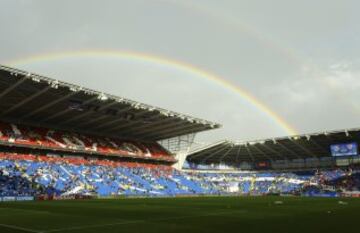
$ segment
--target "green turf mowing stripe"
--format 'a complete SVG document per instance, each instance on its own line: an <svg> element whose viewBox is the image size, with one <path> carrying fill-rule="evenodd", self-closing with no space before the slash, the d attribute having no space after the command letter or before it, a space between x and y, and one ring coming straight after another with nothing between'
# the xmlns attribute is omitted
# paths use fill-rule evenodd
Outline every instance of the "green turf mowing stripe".
<svg viewBox="0 0 360 233"><path fill-rule="evenodd" d="M28 209L16 208L4 207L0 207L0 211L2 209L9 211L10 209L10 211L19 212L17 211L22 212L31 212L32 214L36 213L37 214L47 214L51 213L49 211L35 210Z"/></svg>
<svg viewBox="0 0 360 233"><path fill-rule="evenodd" d="M71 227L61 228L49 230L41 232L41 233L45 233L58 232L64 231L79 230L93 228L100 228L110 226L115 226L119 225L132 224L144 222L144 220L138 220L140 221L134 220L136 221L126 221L115 223L104 224L90 225L77 226Z"/></svg>
<svg viewBox="0 0 360 233"><path fill-rule="evenodd" d="M232 211L224 212L212 213L199 215L183 216L173 217L154 219L142 220L126 221L115 223L102 224L92 225L75 226L73 227L61 228L44 231L41 232L44 233L48 233L65 231L78 230L93 228L101 228L110 226L125 225L133 224L137 223L154 222L165 221L172 220L176 220L192 218L206 217L213 216L217 216L229 214L240 213L246 213L247 211L240 210L238 211Z"/></svg>
<svg viewBox="0 0 360 233"><path fill-rule="evenodd" d="M43 231L40 231L32 229L21 227L13 225L1 224L0 223L0 227L2 227L12 229L18 230L26 232L37 233L43 233Z"/></svg>
<svg viewBox="0 0 360 233"><path fill-rule="evenodd" d="M267 232L290 233L302 233L307 232L326 233L339 232L346 233L358 226L358 214L360 210L360 199L315 198L253 197L208 197L200 198L122 199L114 200L103 200L26 202L0 203L0 215L5 215L0 218L0 232L17 233L96 233L100 232L109 233L115 233L119 232L126 233L164 233L168 232L179 233L207 232L212 233L237 231L259 233ZM339 200L346 201L349 205L340 205ZM275 201L282 201L283 205L275 205Z"/></svg>

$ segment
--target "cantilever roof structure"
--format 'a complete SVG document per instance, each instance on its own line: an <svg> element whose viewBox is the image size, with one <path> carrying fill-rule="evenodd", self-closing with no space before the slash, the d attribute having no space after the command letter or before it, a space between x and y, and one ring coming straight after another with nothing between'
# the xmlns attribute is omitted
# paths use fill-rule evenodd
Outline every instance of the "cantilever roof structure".
<svg viewBox="0 0 360 233"><path fill-rule="evenodd" d="M214 163L238 164L242 162L253 162L277 160L283 160L302 159L328 157L331 157L330 145L341 143L356 142L360 146L360 128L352 129L328 132L310 134L287 137L243 142L221 141L193 151L187 156L187 161L195 163L209 164Z"/></svg>
<svg viewBox="0 0 360 233"><path fill-rule="evenodd" d="M90 134L94 135L155 141L217 128L222 127L219 124L141 103L109 94L100 92L83 87L67 83L25 71L0 65L0 120L29 125L38 126Z"/></svg>

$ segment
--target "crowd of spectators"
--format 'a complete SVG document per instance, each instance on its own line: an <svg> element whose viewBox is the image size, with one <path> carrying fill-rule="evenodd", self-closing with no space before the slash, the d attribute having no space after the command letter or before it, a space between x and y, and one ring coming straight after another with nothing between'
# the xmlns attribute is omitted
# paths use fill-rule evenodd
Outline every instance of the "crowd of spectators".
<svg viewBox="0 0 360 233"><path fill-rule="evenodd" d="M206 183L213 189L223 194L230 193L236 193L246 195L267 195L274 194L281 195L285 194L294 195L307 195L312 196L319 195L325 195L336 196L346 192L360 192L360 168L333 168L335 169L319 170L314 170L299 172L214 172L193 172L189 173L193 178L201 183Z"/></svg>
<svg viewBox="0 0 360 233"><path fill-rule="evenodd" d="M105 159L86 159L82 157L66 156L52 156L9 153L0 153L0 164L2 187L0 194L3 196L16 191L30 195L36 193L51 196L74 195L74 194L104 196L115 195L134 195L163 196L201 194L210 193L201 184L191 180L186 174L176 170L167 165L154 164L131 162L122 162Z"/></svg>
<svg viewBox="0 0 360 233"><path fill-rule="evenodd" d="M193 172L186 172L177 170L168 165L133 162L125 162L111 159L87 158L79 156L41 155L10 153L0 153L0 196L35 196L40 195L57 196L78 195L99 196L122 195L131 196L135 195L152 196L197 195L278 195L282 194L295 195L337 195L344 192L360 192L360 168L337 168L325 170L300 172Z"/></svg>
<svg viewBox="0 0 360 233"><path fill-rule="evenodd" d="M153 158L167 160L173 160L173 158L168 151L159 144L155 142L145 142L125 140L103 137L98 137L75 133L60 131L37 127L31 127L0 122L0 141L1 141L13 144L19 144L34 147L47 148L61 150L87 152L91 153L95 152L99 154L110 155L117 155L144 158Z"/></svg>

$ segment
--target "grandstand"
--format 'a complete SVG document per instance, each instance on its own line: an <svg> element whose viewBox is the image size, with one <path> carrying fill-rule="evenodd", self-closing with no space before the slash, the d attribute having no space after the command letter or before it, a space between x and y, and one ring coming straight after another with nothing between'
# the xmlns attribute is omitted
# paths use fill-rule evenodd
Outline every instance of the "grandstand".
<svg viewBox="0 0 360 233"><path fill-rule="evenodd" d="M4 121L8 122L74 132L105 137L111 137L151 141L155 141L203 131L213 129L220 128L219 124L141 103L113 95L100 92L28 72L4 66L0 66L0 107L2 110L0 114L0 119Z"/></svg>
<svg viewBox="0 0 360 233"><path fill-rule="evenodd" d="M221 195L260 195L277 194L300 195L338 195L349 192L356 196L360 186L358 176L360 170L356 167L359 160L359 156L333 156L332 146L340 145L349 146L357 152L360 135L360 130L356 129L245 142L222 141L193 151L187 154L172 149L170 141L175 138L175 145L181 145L184 141L184 137L189 139L187 149L191 145L195 134L202 131L219 128L218 124L103 93L1 65L0 70L0 123L0 161L1 195L3 199L7 197L66 198L70 197L133 196ZM182 171L171 166L177 165L181 168L185 154L187 158ZM167 139L167 143L158 143Z"/></svg>
<svg viewBox="0 0 360 233"><path fill-rule="evenodd" d="M346 218L341 219L341 215L335 217L348 225L353 224L360 202L353 201L351 206L344 208L349 203L340 198L342 207L326 199L320 201L309 198L300 205L297 197L360 197L360 171L358 149L360 138L360 129L356 129L245 142L223 141L189 151L196 133L221 127L219 124L66 83L24 71L0 65L0 202L0 232L34 232L39 233L62 232L97 232L103 229L108 232L201 232L205 229L209 232L230 231L241 222L241 229L256 232L272 231L285 232L286 228L275 227L284 225L284 217L296 213L296 220L301 219L305 224L298 228L299 232L308 231L309 226L317 232L325 231L323 225L309 218L309 209L324 219L323 215L334 210L346 214ZM67 202L62 199L98 199L79 202ZM30 200L57 200L57 202L37 202L32 206ZM287 204L285 209L275 209L275 205L282 204L284 200ZM266 199L247 199L246 196L266 196ZM268 220L268 224L257 224L259 217ZM139 198L122 200L122 196ZM339 227L332 220L333 228ZM282 197L291 195L293 199ZM22 215L29 216L19 220Z"/></svg>
<svg viewBox="0 0 360 233"><path fill-rule="evenodd" d="M119 195L168 196L210 192L205 187L186 178L184 174L171 167L177 160L168 140L169 150L157 142L166 139L179 139L206 130L218 128L219 124L177 113L108 94L99 92L28 72L0 65L0 144L0 157L1 179L0 196L4 198L24 196L42 198L55 198L73 196L102 196Z"/></svg>
<svg viewBox="0 0 360 233"><path fill-rule="evenodd" d="M350 129L346 130L328 132L252 141L240 142L223 141L193 150L188 155L183 168L200 180L204 180L213 184L219 192L228 193L236 193L244 195L261 195L278 194L316 196L338 196L343 195L360 196L360 158L358 154L358 146L360 142L360 129Z"/></svg>
<svg viewBox="0 0 360 233"><path fill-rule="evenodd" d="M346 166L350 163L356 163L360 161L356 151L355 156L341 157L332 156L331 145L352 143L357 147L360 142L360 129L349 129L343 130L285 137L251 141L240 142L224 141L219 142L191 151L187 157L187 162L194 165L224 164L233 167L248 169L292 169L296 168L301 169L322 167L327 168L334 166L341 163Z"/></svg>

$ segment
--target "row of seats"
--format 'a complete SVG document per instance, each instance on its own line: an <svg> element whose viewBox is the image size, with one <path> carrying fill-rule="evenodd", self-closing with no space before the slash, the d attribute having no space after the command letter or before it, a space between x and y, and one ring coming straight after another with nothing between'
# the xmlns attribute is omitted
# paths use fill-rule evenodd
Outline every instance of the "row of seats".
<svg viewBox="0 0 360 233"><path fill-rule="evenodd" d="M350 191L355 192L360 192L360 168L355 168L351 169L347 168L344 169L336 168L335 169L300 172L255 172L241 173L237 172L232 173L210 172L190 172L189 174L196 180L201 183L206 182L211 183L215 185L215 189L222 193L237 193L251 195L282 194L315 195L326 193L336 194L342 192Z"/></svg>
<svg viewBox="0 0 360 233"><path fill-rule="evenodd" d="M138 166L150 168L161 168L162 170L166 170L173 169L169 166L165 165L160 165L148 163L128 162L120 161L109 159L102 159L92 158L86 159L81 156L61 156L57 154L45 155L24 154L20 153L0 153L0 159L18 160L37 161L49 163L61 163L79 165L99 165L113 167L121 166L132 167L138 167Z"/></svg>
<svg viewBox="0 0 360 233"><path fill-rule="evenodd" d="M208 172L183 172L166 165L116 161L108 159L87 159L78 156L40 155L9 153L0 153L0 196L36 196L40 195L57 196L80 195L99 196L122 195L131 196L135 195L158 196L189 195L197 195L204 194L208 195L233 194L252 195L285 194L307 195L311 196L323 194L335 195L340 192L353 191L360 191L360 168L344 169L336 169L305 172L250 172L242 173L236 172L230 173Z"/></svg>
<svg viewBox="0 0 360 233"><path fill-rule="evenodd" d="M83 158L69 158L12 154L4 153L0 155L0 196L15 195L47 195L51 196L84 195L109 196L110 195L133 195L166 196L216 193L212 188L198 182L194 181L186 174L164 165L160 165L135 163L116 162L105 160L87 160Z"/></svg>
<svg viewBox="0 0 360 233"><path fill-rule="evenodd" d="M302 185L307 181L302 179L294 174L288 173L222 173L200 172L202 173L195 172L190 173L197 181L204 182L212 183L216 185L217 190L219 190L223 193L235 193L257 195L262 195L272 193L294 193L301 189Z"/></svg>
<svg viewBox="0 0 360 233"><path fill-rule="evenodd" d="M141 142L137 141L121 140L113 138L101 138L93 136L61 131L57 131L38 127L31 127L0 122L0 140L10 143L51 148L72 150L94 152L101 153L107 155L122 155L136 157L154 158L168 160L174 160L168 151L159 144L155 142Z"/></svg>

